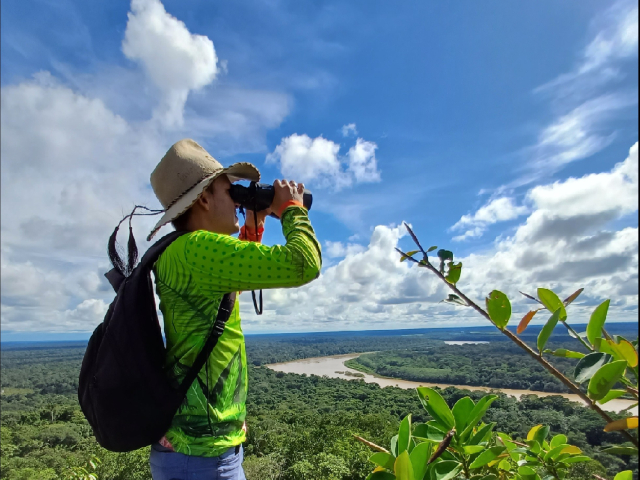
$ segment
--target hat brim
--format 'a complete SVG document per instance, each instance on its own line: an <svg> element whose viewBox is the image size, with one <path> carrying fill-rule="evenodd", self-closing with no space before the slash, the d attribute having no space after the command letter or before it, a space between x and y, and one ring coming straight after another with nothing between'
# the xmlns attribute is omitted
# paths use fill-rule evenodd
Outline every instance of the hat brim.
<svg viewBox="0 0 640 480"><path fill-rule="evenodd" d="M238 162L211 175L203 179L185 193L173 204L168 208L147 237L149 242L161 227L177 218L189 209L197 200L208 186L217 178L221 175L226 174L231 183L241 180L246 180L258 182L260 179L260 172L253 164L246 162Z"/></svg>

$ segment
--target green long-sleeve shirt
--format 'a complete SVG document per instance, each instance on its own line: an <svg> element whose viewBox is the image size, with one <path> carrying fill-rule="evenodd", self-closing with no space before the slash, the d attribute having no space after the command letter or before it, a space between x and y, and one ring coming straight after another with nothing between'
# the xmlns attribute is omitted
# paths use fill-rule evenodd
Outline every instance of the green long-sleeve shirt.
<svg viewBox="0 0 640 480"><path fill-rule="evenodd" d="M230 236L201 230L182 235L168 247L156 263L154 271L167 344L167 367L170 375L179 380L183 378L210 334L222 296L229 292L301 286L318 277L321 266L321 249L308 218L306 209L292 205L283 212L281 219L286 244L271 247L252 242L242 241ZM235 307L215 348L189 390L166 435L174 450L181 453L200 456L218 456L231 447L241 443L246 439L242 427L246 415L247 367L244 339L239 313L239 305L237 300Z"/></svg>

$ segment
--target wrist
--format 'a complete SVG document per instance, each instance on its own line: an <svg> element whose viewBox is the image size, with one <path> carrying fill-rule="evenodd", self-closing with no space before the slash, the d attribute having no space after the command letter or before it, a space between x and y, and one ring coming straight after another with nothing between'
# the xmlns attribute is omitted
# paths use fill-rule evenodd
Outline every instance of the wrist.
<svg viewBox="0 0 640 480"><path fill-rule="evenodd" d="M245 224L240 230L239 239L244 240L257 242L261 242L264 230L264 227L259 226L257 231L253 228Z"/></svg>
<svg viewBox="0 0 640 480"><path fill-rule="evenodd" d="M291 206L295 206L304 207L303 203L300 201L291 199L283 203L278 209L278 217L282 217L282 215L287 208Z"/></svg>

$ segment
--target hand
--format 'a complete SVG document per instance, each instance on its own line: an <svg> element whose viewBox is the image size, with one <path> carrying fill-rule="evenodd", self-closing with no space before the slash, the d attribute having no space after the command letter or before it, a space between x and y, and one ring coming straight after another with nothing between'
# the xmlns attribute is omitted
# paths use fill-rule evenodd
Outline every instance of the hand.
<svg viewBox="0 0 640 480"><path fill-rule="evenodd" d="M285 180L276 180L273 185L275 192L274 198L270 208L278 216L282 207L285 203L291 200L298 201L301 205L303 202L304 184L301 183L297 184L292 180L289 181Z"/></svg>
<svg viewBox="0 0 640 480"><path fill-rule="evenodd" d="M266 209L255 213L253 210L245 209L245 226L252 230L255 229L255 219L257 219L258 227L259 228L264 226L266 216L268 216L272 211L271 207Z"/></svg>

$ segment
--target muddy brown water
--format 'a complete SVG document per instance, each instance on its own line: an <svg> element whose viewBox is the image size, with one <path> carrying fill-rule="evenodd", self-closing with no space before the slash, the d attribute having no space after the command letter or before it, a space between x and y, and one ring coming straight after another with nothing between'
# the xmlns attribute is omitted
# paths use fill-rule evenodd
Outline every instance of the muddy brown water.
<svg viewBox="0 0 640 480"><path fill-rule="evenodd" d="M445 388L451 386L461 389L491 391L489 387L459 385L440 383L417 382L392 378L385 378L363 373L345 366L343 362L358 357L362 354L347 354L341 355L309 358L288 362L265 365L270 369L281 372L322 376L333 378L340 378L348 380L356 380L354 376L347 375L343 372L360 373L365 377L357 377L367 383L376 383L382 387L392 386L407 389L411 389L421 386ZM545 392L526 390L504 389L494 389L518 399L523 395L533 394L542 397L560 395L572 401L586 404L586 402L577 395L573 394ZM600 406L603 410L617 412L636 402L632 400L620 399L614 399ZM629 410L634 415L638 415L638 406Z"/></svg>

